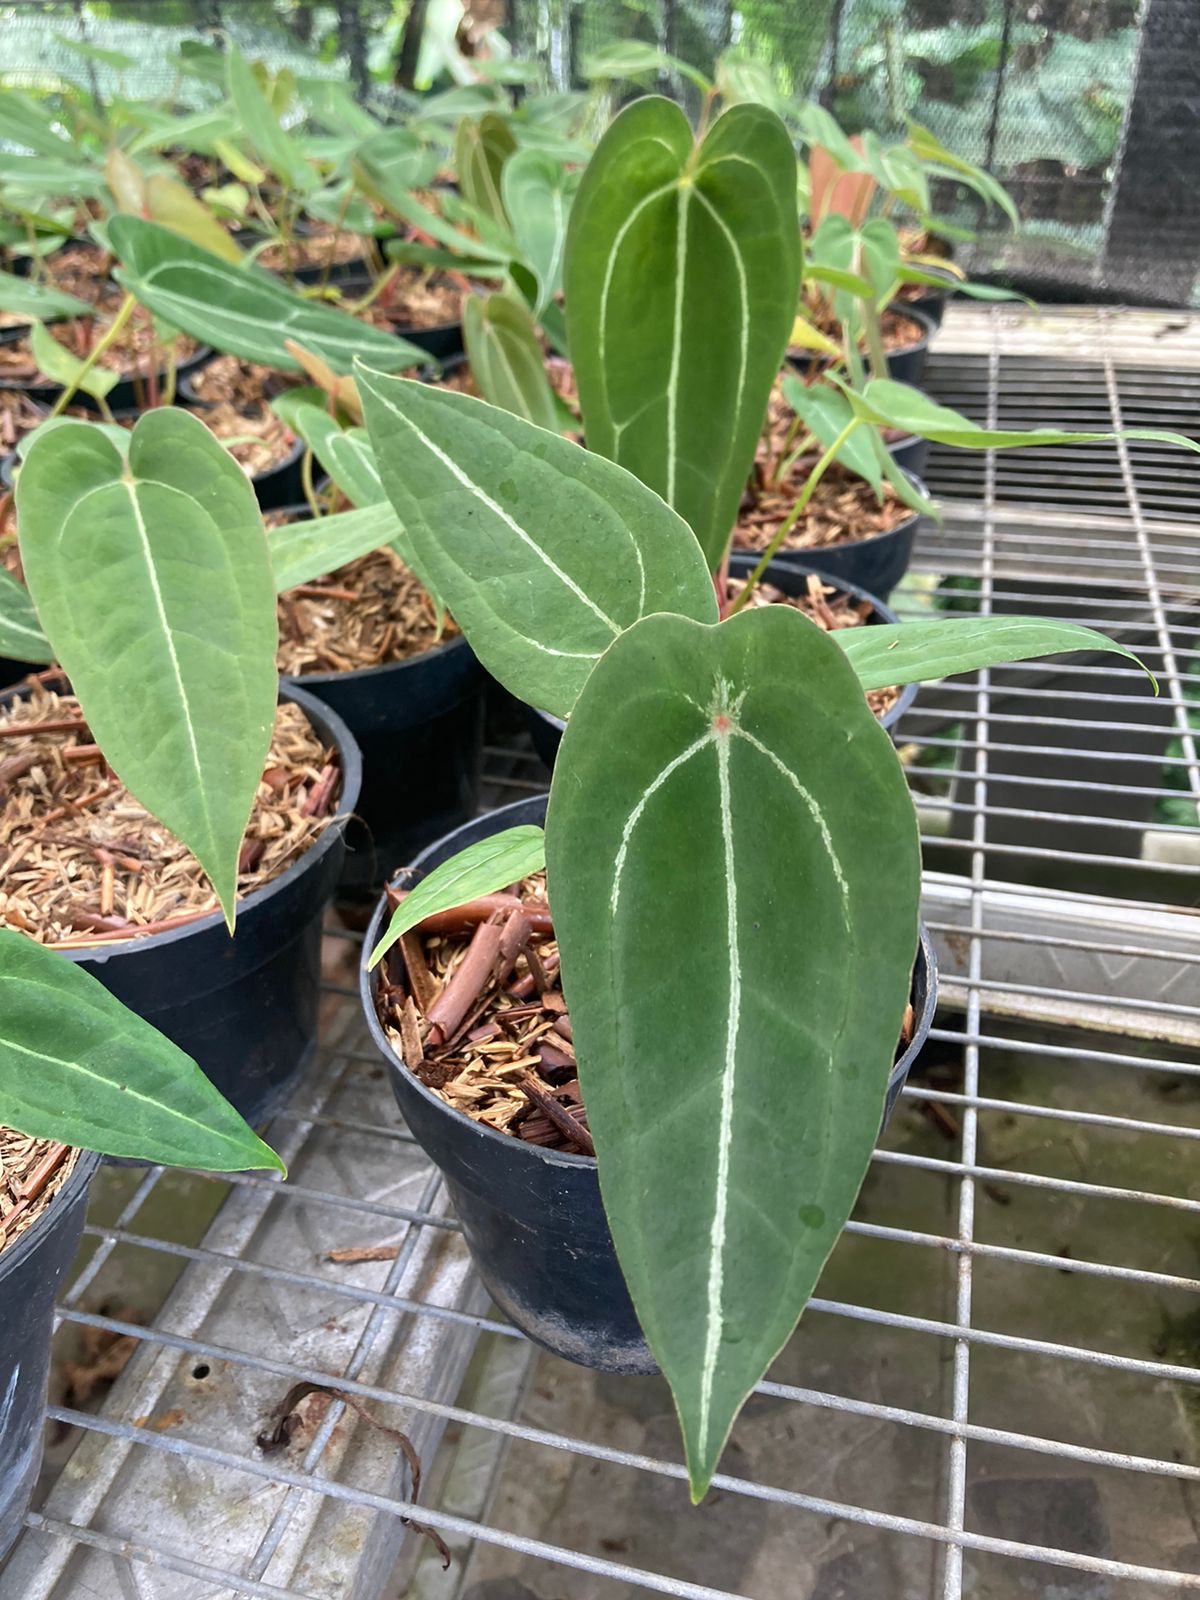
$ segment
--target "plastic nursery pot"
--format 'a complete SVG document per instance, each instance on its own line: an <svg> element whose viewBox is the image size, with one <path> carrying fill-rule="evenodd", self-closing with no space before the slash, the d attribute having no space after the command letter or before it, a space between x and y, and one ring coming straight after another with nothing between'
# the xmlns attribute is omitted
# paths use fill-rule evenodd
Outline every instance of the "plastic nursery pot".
<svg viewBox="0 0 1200 1600"><path fill-rule="evenodd" d="M908 346L887 352L886 360L888 377L895 381L915 386L920 383L927 361L930 341L937 329L938 324L929 314L912 303L900 301L892 303L889 309L900 313L921 325L924 331L920 340Z"/></svg>
<svg viewBox="0 0 1200 1600"><path fill-rule="evenodd" d="M398 321L390 328L393 333L421 349L440 362L463 354L464 344L461 317L431 326L422 327ZM338 286L349 298L356 299L367 293L374 286L370 275L355 271L338 280Z"/></svg>
<svg viewBox="0 0 1200 1600"><path fill-rule="evenodd" d="M345 848L343 821L331 821L316 843L277 877L239 901L235 934L230 938L220 911L179 927L138 939L62 951L96 977L112 994L193 1057L211 1081L253 1127L264 1124L316 1051L322 913L339 880ZM362 769L357 747L342 721L324 705L285 682L280 697L297 702L323 741L336 748L343 781L337 816L345 818L357 805Z"/></svg>
<svg viewBox="0 0 1200 1600"><path fill-rule="evenodd" d="M923 479L930 449L930 440L914 435L907 435L893 441L885 441L886 447L896 464L907 473L918 479Z"/></svg>
<svg viewBox="0 0 1200 1600"><path fill-rule="evenodd" d="M104 398L112 412L123 410L141 410L140 389L144 394L145 378L140 372L136 377L132 376L121 377ZM21 383L9 382L6 387L18 389L34 401L52 405L63 392L59 383ZM191 356L177 365L175 370L177 386L182 378L198 370L212 358L213 350L205 345L199 345ZM72 403L100 415L100 408L93 397L79 390ZM165 365L157 370L158 390L162 393L167 381L168 373ZM18 338L23 330L15 330Z"/></svg>
<svg viewBox="0 0 1200 1600"><path fill-rule="evenodd" d="M826 546L779 551L772 565L785 564L817 572L837 584L850 584L885 602L910 565L921 516L914 511L894 528L865 538ZM922 495L927 495L926 485L910 471L908 476Z"/></svg>
<svg viewBox="0 0 1200 1600"><path fill-rule="evenodd" d="M476 1267L493 1301L523 1333L546 1350L585 1366L618 1373L649 1374L658 1370L645 1342L619 1266L601 1201L595 1159L541 1148L476 1122L452 1108L418 1081L394 1054L375 1010L376 975L367 970L366 959L388 913L385 900L377 907L365 940L359 987L372 1037L390 1071L394 1094L410 1130L442 1173ZM886 1124L931 1026L936 1002L936 963L923 927L912 987L913 1040L891 1071L883 1119ZM413 870L428 870L468 845L513 825L544 822L545 796L515 803L465 825L423 853Z"/></svg>
<svg viewBox="0 0 1200 1600"><path fill-rule="evenodd" d="M94 1153L81 1152L67 1181L39 1217L6 1248L0 1251L0 1563L17 1537L34 1488L41 1463L54 1308L57 1291L80 1242L90 1181L100 1160Z"/></svg>
<svg viewBox="0 0 1200 1600"><path fill-rule="evenodd" d="M553 770L562 736L566 726L565 719L526 705L527 724L536 752L547 767ZM768 564L764 578L787 595L795 596L806 592L808 573L817 569L802 563L783 563L776 559ZM835 586L839 595L847 595L858 601L866 601L874 608L866 625L894 624L901 620L873 594L851 583L839 581ZM918 684L909 684L903 688L897 701L880 720L881 727L890 730L911 706L918 692ZM733 552L730 558L730 575L741 578L748 577L759 557L750 552Z"/></svg>
<svg viewBox="0 0 1200 1600"><path fill-rule="evenodd" d="M476 811L482 761L485 674L465 640L460 636L407 659L353 671L312 673L280 680L290 689L299 688L323 703L345 724L362 753L362 790L353 818L349 821L342 887L352 891L377 888L397 866L409 862L414 854Z"/></svg>

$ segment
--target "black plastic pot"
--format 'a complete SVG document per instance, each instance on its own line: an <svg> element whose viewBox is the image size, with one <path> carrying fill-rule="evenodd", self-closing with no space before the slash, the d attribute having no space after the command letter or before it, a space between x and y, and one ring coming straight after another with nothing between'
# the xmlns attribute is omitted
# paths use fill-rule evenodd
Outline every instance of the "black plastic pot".
<svg viewBox="0 0 1200 1600"><path fill-rule="evenodd" d="M136 383L132 376L119 379L105 398L110 409L114 412L125 410L139 411L140 407L138 389L145 381L139 373ZM33 400L45 404L53 404L62 393L62 384L32 382L25 384L9 382L6 387L20 390ZM196 371L210 360L214 352L210 347L200 344L191 357L176 366L176 384L184 377ZM93 398L82 391L78 391L72 403L100 414L100 408ZM160 393L166 382L168 372L164 366L157 371ZM8 330L9 335L19 339L23 330Z"/></svg>
<svg viewBox="0 0 1200 1600"><path fill-rule="evenodd" d="M887 444L887 448L897 465L913 477L923 479L930 447L930 440L919 436L909 435Z"/></svg>
<svg viewBox="0 0 1200 1600"><path fill-rule="evenodd" d="M564 719L526 705L525 710L528 728L534 748L545 765L553 770L566 723ZM798 563L783 564L777 558L767 566L765 579L791 597L805 592L808 573L817 569ZM896 624L900 619L873 594L851 583L839 582L836 586L840 593L871 604L874 610L866 625ZM897 701L880 720L880 726L890 730L911 706L918 692L918 684L909 684L903 688ZM730 558L730 573L736 577L747 577L757 563L758 557L751 553L735 551Z"/></svg>
<svg viewBox="0 0 1200 1600"><path fill-rule="evenodd" d="M89 1184L100 1159L93 1153L81 1152L67 1181L42 1214L0 1254L0 1563L17 1537L37 1479L42 1455L54 1306L59 1287L80 1242L85 1215Z"/></svg>
<svg viewBox="0 0 1200 1600"><path fill-rule="evenodd" d="M918 342L904 348L888 352L886 357L888 377L896 381L915 386L920 383L927 361L930 343L938 325L928 313L909 302L893 302L890 309L908 317L921 325L924 330L923 336Z"/></svg>
<svg viewBox="0 0 1200 1600"><path fill-rule="evenodd" d="M328 706L345 724L361 749L363 776L360 800L347 829L347 853L341 885L348 890L374 889L428 843L473 815L477 805L482 756L485 674L462 636L406 660L348 672L315 673L281 680L291 688L299 687Z"/></svg>
<svg viewBox="0 0 1200 1600"><path fill-rule="evenodd" d="M345 849L343 822L331 822L318 841L283 873L239 902L235 935L230 938L221 912L145 938L62 952L96 977L112 994L187 1052L252 1126L266 1121L315 1052L322 915L339 881ZM315 699L284 682L280 695L299 704L322 739L337 748L342 775L339 816L347 816L357 804L362 772L357 746L341 720Z"/></svg>
<svg viewBox="0 0 1200 1600"><path fill-rule="evenodd" d="M454 1110L417 1080L394 1054L375 1011L375 979L364 959L375 942L387 905L380 902L366 936L359 988L373 1039L390 1071L394 1093L409 1128L443 1175L478 1272L496 1305L536 1344L584 1366L621 1373L653 1373L658 1369L643 1337L621 1273L601 1201L595 1159L542 1149L476 1122ZM885 1124L931 1027L936 1000L936 963L924 928L913 978L914 1033L911 1044L891 1071L883 1119ZM545 796L512 804L467 824L423 853L414 868L428 870L466 846L511 826L544 821Z"/></svg>
<svg viewBox="0 0 1200 1600"><path fill-rule="evenodd" d="M391 329L397 336L422 349L440 363L463 354L464 348L463 332L461 318L429 327L420 327L397 322ZM368 274L354 272L339 280L339 288L353 297L367 293L374 283Z"/></svg>
<svg viewBox="0 0 1200 1600"><path fill-rule="evenodd" d="M780 551L773 562L814 570L836 583L852 585L885 602L896 585L908 570L920 521L920 513L913 513L893 529L866 538L829 546ZM908 473L922 495L928 492L925 486L914 474Z"/></svg>

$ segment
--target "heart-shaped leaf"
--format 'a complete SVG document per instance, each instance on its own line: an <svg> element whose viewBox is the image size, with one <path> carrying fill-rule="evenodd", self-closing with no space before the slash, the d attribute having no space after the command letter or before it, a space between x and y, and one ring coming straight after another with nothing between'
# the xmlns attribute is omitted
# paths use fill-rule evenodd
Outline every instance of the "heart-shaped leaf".
<svg viewBox="0 0 1200 1600"><path fill-rule="evenodd" d="M683 1428L693 1498L704 1493L741 1403L789 1338L852 1207L873 1150L905 1007L916 946L920 867L916 820L900 766L836 643L788 607L764 607L709 628L669 615L640 621L613 644L578 697L557 757L546 822L548 889L604 1204L623 1272L648 1343L668 1378Z"/></svg>
<svg viewBox="0 0 1200 1600"><path fill-rule="evenodd" d="M788 404L823 449L831 448L855 415L846 396L839 390L827 384L806 385L792 375L782 379L782 392ZM860 426L843 441L836 458L847 468L866 480L878 494L881 488L882 466L871 440L869 427Z"/></svg>
<svg viewBox="0 0 1200 1600"><path fill-rule="evenodd" d="M349 372L356 357L372 361L380 370L393 371L428 361L425 351L334 309L302 298L263 272L230 264L170 230L136 217L118 214L109 222L109 238L123 265L114 275L144 306L184 332L224 352L281 370L300 371L300 364L288 348L289 341L315 352L340 374Z"/></svg>
<svg viewBox="0 0 1200 1600"><path fill-rule="evenodd" d="M705 561L687 525L630 474L579 446L473 397L359 369L358 381L366 422L386 490L413 550L416 570L443 600L486 668L519 699L566 717L595 662L625 628L650 612L669 611L707 621L716 617L716 599Z"/></svg>
<svg viewBox="0 0 1200 1600"><path fill-rule="evenodd" d="M848 657L865 690L940 679L951 675L1040 656L1081 650L1113 652L1143 666L1131 651L1103 634L1077 624L1005 615L966 618L944 617L836 631L834 636Z"/></svg>
<svg viewBox="0 0 1200 1600"><path fill-rule="evenodd" d="M333 515L288 524L269 533L269 546L277 592L307 583L387 544L397 545L403 555L403 531L391 505L384 503Z"/></svg>
<svg viewBox="0 0 1200 1600"><path fill-rule="evenodd" d="M278 1156L260 1140L183 1051L113 997L95 977L67 957L9 929L0 929L0 1122L35 1138L49 1139L119 1157L219 1171L265 1168L286 1171Z"/></svg>
<svg viewBox="0 0 1200 1600"><path fill-rule="evenodd" d="M400 903L369 957L368 965L373 968L398 938L426 917L458 906L474 898L494 892L541 870L545 863L545 836L542 827L523 825L503 831L473 844L433 869Z"/></svg>
<svg viewBox="0 0 1200 1600"><path fill-rule="evenodd" d="M666 99L647 97L625 107L605 133L578 189L568 228L565 277L568 333L589 448L627 467L665 499L692 527L713 569L727 547L775 378L795 319L801 257L795 157L790 137L777 116L759 105L739 104L719 117L698 149L683 110Z"/></svg>
<svg viewBox="0 0 1200 1600"><path fill-rule="evenodd" d="M561 288L568 218L578 177L541 149L522 149L508 159L503 168L501 184L504 203L518 245L538 285L533 308L536 317Z"/></svg>
<svg viewBox="0 0 1200 1600"><path fill-rule="evenodd" d="M522 303L498 292L487 297L468 295L463 302L463 339L471 369L484 399L546 429L558 431L558 412L555 395L546 372L545 359L531 315Z"/></svg>
<svg viewBox="0 0 1200 1600"><path fill-rule="evenodd" d="M53 653L42 629L28 589L5 568L0 565L0 656L19 661L48 662L53 659Z"/></svg>
<svg viewBox="0 0 1200 1600"><path fill-rule="evenodd" d="M134 796L194 853L213 883L231 928L234 919L239 848L269 747L277 697L275 596L267 542L253 490L238 465L203 424L185 411L164 407L143 414L133 431L127 462L111 441L85 422L68 423L32 444L15 491L22 562L40 622L107 760Z"/></svg>

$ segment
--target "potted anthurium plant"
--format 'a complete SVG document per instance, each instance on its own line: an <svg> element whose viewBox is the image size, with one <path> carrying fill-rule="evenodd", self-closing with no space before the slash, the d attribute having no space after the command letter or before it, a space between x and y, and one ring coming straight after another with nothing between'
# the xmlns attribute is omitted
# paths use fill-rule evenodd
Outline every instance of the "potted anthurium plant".
<svg viewBox="0 0 1200 1600"><path fill-rule="evenodd" d="M336 714L278 681L275 575L259 509L243 473L201 423L174 407L144 414L131 432L73 420L43 424L28 452L16 491L21 583L11 580L0 590L0 625L25 641L25 657L59 664L4 695L0 710L0 778L4 783L4 873L0 883L0 918L79 964L192 1057L241 1112L255 1122L266 1116L315 1048L321 914L341 871L344 815L354 809L359 781L358 751Z"/></svg>
<svg viewBox="0 0 1200 1600"><path fill-rule="evenodd" d="M1053 651L1121 649L1082 627L1010 617L959 618L825 631L788 605L720 605L714 587L741 485L721 472L735 442L750 454L795 304L796 228L785 206L787 135L758 107L725 114L698 148L657 106L638 103L613 125L644 142L602 144L575 203L575 266L586 243L591 172L609 221L592 297L579 297L568 258L567 300L586 416L589 318L601 346L631 317L656 341L653 314L623 291L655 224L673 241L668 270L637 278L666 330L666 382L640 391L636 368L618 371L588 418L588 449L469 396L361 370L356 377L377 465L413 561L447 604L486 668L517 696L567 721L542 829L532 806L482 820L426 853L423 880L398 883L377 907L361 971L364 1008L410 1126L444 1171L482 1276L498 1304L536 1340L574 1359L622 1370L661 1368L675 1393L694 1497L706 1491L737 1411L793 1330L856 1198L889 1096L896 1094L933 1009L931 961L918 955L919 837L901 766L863 692ZM748 313L777 278L787 267L770 336ZM698 305L703 345L685 336ZM736 339L713 337L733 318ZM632 208L621 188L642 183Z"/></svg>
<svg viewBox="0 0 1200 1600"><path fill-rule="evenodd" d="M284 1168L185 1053L119 1002L88 971L10 927L0 929L0 1327L0 1561L16 1538L37 1476L41 1456L54 1301L81 1237L88 1187L101 1155L217 1171Z"/></svg>

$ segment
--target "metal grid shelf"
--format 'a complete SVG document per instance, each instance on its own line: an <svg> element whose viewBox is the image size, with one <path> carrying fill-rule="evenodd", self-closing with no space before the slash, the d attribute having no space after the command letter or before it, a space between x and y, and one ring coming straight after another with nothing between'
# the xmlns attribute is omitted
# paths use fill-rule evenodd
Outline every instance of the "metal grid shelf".
<svg viewBox="0 0 1200 1600"><path fill-rule="evenodd" d="M247 1595L283 1600L608 1600L648 1592L711 1599L1073 1596L1125 1600L1200 1588L1200 1195L1193 1178L1200 1127L1200 920L1195 916L1200 782L1192 720L1200 686L1199 494L1191 462L1119 447L1101 457L1063 451L1051 466L990 456L970 470L934 459L933 484L950 506L944 530L927 532L902 606L1041 607L1117 631L1160 676L1156 702L1133 667L1103 657L1001 670L923 691L899 735L927 839L926 914L941 951L944 1005L814 1304L737 1427L716 1494L689 1510L667 1394L658 1380L601 1378L535 1352L481 1297L435 1174L402 1126L356 1010L353 934L331 933L322 1059L269 1134L291 1165L290 1181L110 1173L89 1224L90 1257L64 1300L61 1338L128 1338L134 1354L97 1411L56 1402L51 1417L77 1441L0 1579L0 1600L202 1600ZM1177 331L1193 371L1173 380L1157 322L1092 313L1023 319L1009 309L950 316L929 375L932 389L989 422L1037 420L1030 396L1052 397L1055 420L1101 427L1174 408L1185 432L1200 424L1200 345L1193 322ZM292 1383L330 1381L412 1439L428 1470L418 1515L452 1546L450 1571L401 1523L411 1486L394 1443L337 1401L315 1400L287 1452L266 1457L254 1442ZM493 804L545 784L528 744L509 727L488 754ZM335 1265L332 1248L395 1245L394 1260ZM147 1275L161 1289L144 1325L129 1309Z"/></svg>

